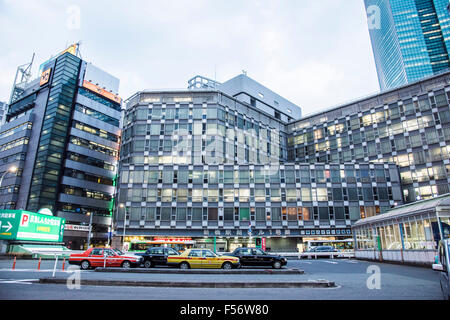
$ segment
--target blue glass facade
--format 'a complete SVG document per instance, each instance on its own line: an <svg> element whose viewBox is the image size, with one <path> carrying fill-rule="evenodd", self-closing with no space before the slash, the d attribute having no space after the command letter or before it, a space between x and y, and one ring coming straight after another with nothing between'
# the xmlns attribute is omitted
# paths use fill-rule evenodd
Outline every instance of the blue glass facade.
<svg viewBox="0 0 450 320"><path fill-rule="evenodd" d="M366 7L379 9L372 14L379 14L379 24L370 26L370 33L377 71L381 90L389 89L413 82L438 73L450 67L449 57L450 23L450 16L447 10L449 2L445 0L365 0Z"/></svg>

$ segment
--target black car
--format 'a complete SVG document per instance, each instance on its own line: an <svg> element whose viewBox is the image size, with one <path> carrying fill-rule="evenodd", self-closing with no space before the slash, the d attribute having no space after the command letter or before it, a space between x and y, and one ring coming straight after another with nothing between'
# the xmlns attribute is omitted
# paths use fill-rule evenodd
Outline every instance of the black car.
<svg viewBox="0 0 450 320"><path fill-rule="evenodd" d="M153 247L148 249L145 253L137 253L137 255L141 255L144 259L143 261L144 267L149 268L159 265L166 265L167 263L167 257L170 255L180 255L177 251L172 248L160 247Z"/></svg>
<svg viewBox="0 0 450 320"><path fill-rule="evenodd" d="M285 257L278 255L272 255L265 252L259 248L254 248L242 247L234 250L230 255L232 256L239 257L241 266L270 266L273 268L278 269L287 264L287 260Z"/></svg>

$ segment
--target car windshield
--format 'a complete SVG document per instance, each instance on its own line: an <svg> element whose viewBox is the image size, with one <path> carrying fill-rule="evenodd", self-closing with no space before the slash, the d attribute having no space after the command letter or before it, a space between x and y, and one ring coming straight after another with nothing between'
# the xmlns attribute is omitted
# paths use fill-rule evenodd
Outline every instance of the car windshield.
<svg viewBox="0 0 450 320"><path fill-rule="evenodd" d="M266 253L260 249L253 249L254 254L261 255L266 255Z"/></svg>
<svg viewBox="0 0 450 320"><path fill-rule="evenodd" d="M118 255L122 255L125 254L121 251L117 249L113 249L114 252Z"/></svg>
<svg viewBox="0 0 450 320"><path fill-rule="evenodd" d="M205 257L217 257L217 255L211 251L209 250L203 250L202 256L203 255Z"/></svg>

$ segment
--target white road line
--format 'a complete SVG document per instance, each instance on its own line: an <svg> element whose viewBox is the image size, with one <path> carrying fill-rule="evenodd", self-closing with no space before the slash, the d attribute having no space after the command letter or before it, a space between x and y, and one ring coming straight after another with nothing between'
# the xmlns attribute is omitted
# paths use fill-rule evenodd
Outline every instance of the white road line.
<svg viewBox="0 0 450 320"><path fill-rule="evenodd" d="M15 270L9 269L0 269L0 272L53 272L53 269L43 269L39 270L35 269L13 269ZM68 272L73 273L74 271L87 272L92 272L89 270L73 269L75 270L56 270L56 272Z"/></svg>
<svg viewBox="0 0 450 320"><path fill-rule="evenodd" d="M31 284L40 280L38 279L0 279L0 284Z"/></svg>
<svg viewBox="0 0 450 320"><path fill-rule="evenodd" d="M338 264L338 262L328 261L323 261L323 262L331 264Z"/></svg>

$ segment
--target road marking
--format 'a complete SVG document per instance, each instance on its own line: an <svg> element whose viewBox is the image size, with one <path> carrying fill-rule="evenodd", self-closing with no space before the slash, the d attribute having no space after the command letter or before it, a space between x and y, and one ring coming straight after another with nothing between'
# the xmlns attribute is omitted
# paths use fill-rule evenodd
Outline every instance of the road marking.
<svg viewBox="0 0 450 320"><path fill-rule="evenodd" d="M0 269L0 272L53 272L53 269L43 269L39 270L35 269L13 269L15 270L9 269ZM73 273L74 271L87 272L93 272L93 270L87 270L76 269L72 270L56 270L56 272L58 272Z"/></svg>
<svg viewBox="0 0 450 320"><path fill-rule="evenodd" d="M0 279L0 284L30 284L35 283L39 281L39 279Z"/></svg>
<svg viewBox="0 0 450 320"><path fill-rule="evenodd" d="M355 264L359 263L356 261L349 260L345 261L347 263Z"/></svg>
<svg viewBox="0 0 450 320"><path fill-rule="evenodd" d="M323 261L323 262L331 264L338 264L338 262L328 261Z"/></svg>

